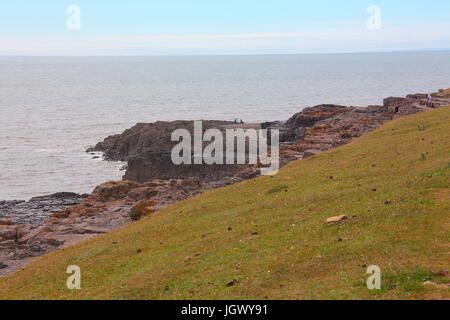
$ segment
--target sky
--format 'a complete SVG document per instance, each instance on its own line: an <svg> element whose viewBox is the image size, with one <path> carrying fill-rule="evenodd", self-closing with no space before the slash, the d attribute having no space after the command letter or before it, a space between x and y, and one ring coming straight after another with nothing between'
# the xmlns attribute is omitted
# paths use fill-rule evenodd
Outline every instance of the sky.
<svg viewBox="0 0 450 320"><path fill-rule="evenodd" d="M9 1L3 0L0 4L0 55L180 55L225 54L285 54L308 53L362 52L450 49L450 0L324 0L138 0L19 0Z"/></svg>

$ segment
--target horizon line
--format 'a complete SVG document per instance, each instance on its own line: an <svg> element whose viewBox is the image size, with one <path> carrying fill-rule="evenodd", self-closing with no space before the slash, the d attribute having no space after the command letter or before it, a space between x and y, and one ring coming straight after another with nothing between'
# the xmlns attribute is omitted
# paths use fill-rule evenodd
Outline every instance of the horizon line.
<svg viewBox="0 0 450 320"><path fill-rule="evenodd" d="M26 54L4 55L0 54L0 58L11 57L179 57L186 56L184 57L201 56L260 56L303 55L325 55L348 54L362 54L385 53L406 53L429 52L437 52L450 51L450 48L432 48L430 49L427 48L423 49L416 49L394 50L364 51L346 51L324 52L309 52L287 53L189 53L182 53L178 54L174 53L168 54L80 54L68 55L54 54L56 55L48 54Z"/></svg>

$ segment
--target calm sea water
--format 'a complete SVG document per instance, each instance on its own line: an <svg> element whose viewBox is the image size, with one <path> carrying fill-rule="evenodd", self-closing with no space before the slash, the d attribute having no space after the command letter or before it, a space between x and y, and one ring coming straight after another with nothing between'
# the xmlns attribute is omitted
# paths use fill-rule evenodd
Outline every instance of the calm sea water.
<svg viewBox="0 0 450 320"><path fill-rule="evenodd" d="M111 134L119 133L138 122L150 122L158 120L195 119L218 119L231 120L237 117L247 121L284 120L305 107L325 103L364 106L381 103L384 97L419 92L428 92L450 87L450 51L437 52L361 54L260 56L147 57L0 57L0 199L27 199L31 197L60 191L89 192L99 183L121 177L120 164L104 162L84 153L85 149Z"/></svg>

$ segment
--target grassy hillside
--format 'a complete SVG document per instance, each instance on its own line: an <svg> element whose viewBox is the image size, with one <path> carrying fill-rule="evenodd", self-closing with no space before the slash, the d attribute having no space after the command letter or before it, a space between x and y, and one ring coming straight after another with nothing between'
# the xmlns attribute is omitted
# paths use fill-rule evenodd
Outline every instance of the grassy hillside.
<svg viewBox="0 0 450 320"><path fill-rule="evenodd" d="M449 283L450 279L438 274L450 268L450 107L392 121L375 132L341 148L286 166L276 177L264 177L209 192L179 203L148 218L106 235L42 257L21 271L0 280L0 298L103 299L247 299L393 299L450 298L450 290L424 286L422 282ZM370 292L365 285L368 265L379 265L382 271L382 290ZM81 266L82 290L69 291L66 287L66 267L73 264ZM338 224L328 225L324 222L329 217L346 214L350 219Z"/></svg>

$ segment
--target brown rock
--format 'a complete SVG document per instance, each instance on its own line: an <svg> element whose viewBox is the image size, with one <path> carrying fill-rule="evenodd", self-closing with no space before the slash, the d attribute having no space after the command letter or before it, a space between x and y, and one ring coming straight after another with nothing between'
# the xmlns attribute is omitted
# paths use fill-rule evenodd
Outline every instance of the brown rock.
<svg viewBox="0 0 450 320"><path fill-rule="evenodd" d="M9 240L5 241L1 241L0 244L0 250L3 249L11 249L16 247L17 245L17 244L15 240Z"/></svg>
<svg viewBox="0 0 450 320"><path fill-rule="evenodd" d="M43 238L43 240L44 240L46 244L53 246L58 246L56 247L63 245L64 243L64 241L59 240L52 238Z"/></svg>
<svg viewBox="0 0 450 320"><path fill-rule="evenodd" d="M287 121L287 125L295 128L294 133L297 128L302 127L310 127L318 122L337 115L341 113L347 112L352 109L346 107L337 105L325 104L310 108L306 108L302 111L296 114L290 119Z"/></svg>
<svg viewBox="0 0 450 320"><path fill-rule="evenodd" d="M185 191L189 192L193 191L197 191L203 188L204 188L204 186L200 179L196 178L189 178L181 180L180 185L183 189Z"/></svg>
<svg viewBox="0 0 450 320"><path fill-rule="evenodd" d="M150 214L154 212L153 206L155 206L155 202L153 201L145 200L139 202L132 207L129 214L130 218L135 221L141 219L141 218Z"/></svg>
<svg viewBox="0 0 450 320"><path fill-rule="evenodd" d="M329 224L333 223L337 223L345 220L349 218L345 215L339 215L341 216L332 217L327 219L326 222Z"/></svg>
<svg viewBox="0 0 450 320"><path fill-rule="evenodd" d="M142 186L138 183L133 181L111 181L100 185L95 188L92 194L92 197L98 200L103 202L124 199L128 194L131 190Z"/></svg>
<svg viewBox="0 0 450 320"><path fill-rule="evenodd" d="M139 188L133 189L126 195L130 198L136 201L143 200L147 200L157 195L159 191L158 190L157 188L153 187L141 187Z"/></svg>
<svg viewBox="0 0 450 320"><path fill-rule="evenodd" d="M17 238L17 228L13 227L15 228L4 228L0 229L0 241L13 240Z"/></svg>
<svg viewBox="0 0 450 320"><path fill-rule="evenodd" d="M13 225L15 224L14 221L15 220L9 219L0 219L0 225Z"/></svg>
<svg viewBox="0 0 450 320"><path fill-rule="evenodd" d="M259 176L260 172L257 168L247 168L237 173L234 177L246 180L249 179L255 178L255 177Z"/></svg>
<svg viewBox="0 0 450 320"><path fill-rule="evenodd" d="M58 219L64 219L69 217L71 213L71 212L68 207L67 209L66 209L62 211L57 212L51 215L50 217Z"/></svg>
<svg viewBox="0 0 450 320"><path fill-rule="evenodd" d="M237 282L238 281L234 279L232 280L227 283L227 287L231 287L235 285Z"/></svg>

